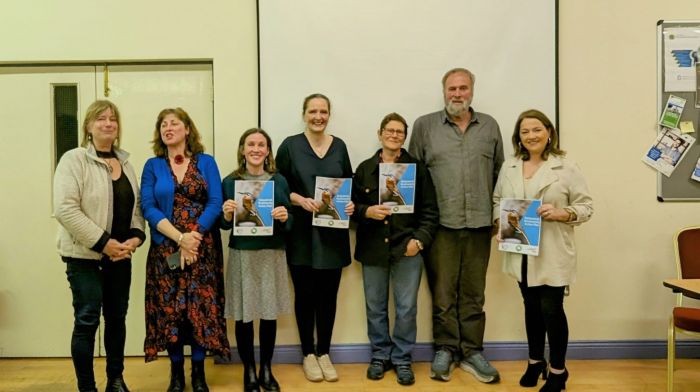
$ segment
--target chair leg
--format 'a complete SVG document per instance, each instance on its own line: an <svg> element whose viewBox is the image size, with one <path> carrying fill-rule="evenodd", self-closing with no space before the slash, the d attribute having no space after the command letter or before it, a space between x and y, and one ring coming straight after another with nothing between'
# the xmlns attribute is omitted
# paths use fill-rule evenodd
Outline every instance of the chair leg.
<svg viewBox="0 0 700 392"><path fill-rule="evenodd" d="M671 315L669 323L668 335L667 350L667 392L673 392L674 387L673 383L675 366L675 327L673 317Z"/></svg>

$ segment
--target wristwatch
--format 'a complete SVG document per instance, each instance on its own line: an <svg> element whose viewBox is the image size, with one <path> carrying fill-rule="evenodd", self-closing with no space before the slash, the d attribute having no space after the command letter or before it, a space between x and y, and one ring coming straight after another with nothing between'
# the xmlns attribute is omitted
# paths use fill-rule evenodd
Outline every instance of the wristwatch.
<svg viewBox="0 0 700 392"><path fill-rule="evenodd" d="M423 242L418 239L414 238L415 243L419 250L420 251L424 250Z"/></svg>

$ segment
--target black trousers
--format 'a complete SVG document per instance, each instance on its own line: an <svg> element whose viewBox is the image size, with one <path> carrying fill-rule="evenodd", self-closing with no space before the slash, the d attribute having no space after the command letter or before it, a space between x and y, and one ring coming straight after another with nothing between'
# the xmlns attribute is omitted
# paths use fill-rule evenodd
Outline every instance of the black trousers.
<svg viewBox="0 0 700 392"><path fill-rule="evenodd" d="M107 260L88 260L65 258L67 278L72 292L72 302L74 310L74 326L71 342L71 353L80 391L96 389L93 368L93 361L96 331L99 326L101 312L105 322L104 333L104 342L106 353L106 373L109 378L121 376L124 368L124 348L126 336L125 318L127 313L131 278L131 260L125 260L114 262Z"/></svg>
<svg viewBox="0 0 700 392"><path fill-rule="evenodd" d="M549 343L551 368L564 369L569 334L567 318L563 306L565 287L554 287L545 285L532 287L527 287L527 257L523 254L522 273L522 280L519 285L524 302L526 331L528 342L529 358L535 360L544 360L545 335Z"/></svg>
<svg viewBox="0 0 700 392"><path fill-rule="evenodd" d="M295 307L296 319L299 332L303 356L311 354L323 355L329 353L336 312L337 296L341 277L342 269L317 269L306 266L288 265L295 290ZM316 330L317 344L314 344L314 329Z"/></svg>

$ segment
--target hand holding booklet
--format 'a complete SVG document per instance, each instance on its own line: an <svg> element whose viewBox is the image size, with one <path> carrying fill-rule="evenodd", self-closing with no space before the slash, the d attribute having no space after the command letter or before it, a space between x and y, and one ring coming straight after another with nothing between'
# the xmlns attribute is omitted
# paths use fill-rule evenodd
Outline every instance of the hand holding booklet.
<svg viewBox="0 0 700 392"><path fill-rule="evenodd" d="M542 201L538 199L525 199L503 198L500 203L499 233L501 240L499 244L499 250L509 252L532 255L536 256L539 255L539 247L542 221L536 210L541 206Z"/></svg>

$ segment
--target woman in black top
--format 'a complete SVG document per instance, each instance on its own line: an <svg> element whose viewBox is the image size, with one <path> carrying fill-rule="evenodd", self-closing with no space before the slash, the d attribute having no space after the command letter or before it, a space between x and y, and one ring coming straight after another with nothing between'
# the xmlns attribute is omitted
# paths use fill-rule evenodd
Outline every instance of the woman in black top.
<svg viewBox="0 0 700 392"><path fill-rule="evenodd" d="M367 378L375 380L383 378L385 372L393 367L396 371L398 384L411 385L416 381L411 367L412 351L416 338L417 295L421 277L423 261L421 252L431 244L439 219L435 191L430 175L424 165L418 161L402 148L407 136L407 123L398 113L390 113L382 120L378 134L382 148L358 166L353 181L352 197L357 210L353 217L358 223L356 241L355 258L363 264L363 283L365 294L368 334L372 349L372 358L367 371ZM394 171L386 170L391 174L380 179L380 167L381 163L408 164L416 165L413 213L392 214L394 206L405 204L405 198L400 194L398 186L402 167L396 167ZM390 282L393 289L395 308L395 314L393 334L389 335L388 302ZM380 187L380 181L384 181L387 187ZM380 188L387 188L386 192L380 192Z"/></svg>
<svg viewBox="0 0 700 392"><path fill-rule="evenodd" d="M291 192L290 197L292 205L290 212L293 218L293 227L287 240L287 257L295 292L295 310L304 359L303 365L306 378L312 381L335 381L339 378L329 358L330 344L335 317L337 296L342 269L351 262L348 230L312 226L312 212L318 212L321 205L314 200L316 177L350 178L353 174L345 143L339 138L326 133L331 108L329 99L321 94L313 94L304 99L303 115L306 126L305 132L284 139L277 152L277 164L279 172L287 179ZM353 214L354 206L350 201L344 211L349 215ZM314 328L319 341L314 345Z"/></svg>

